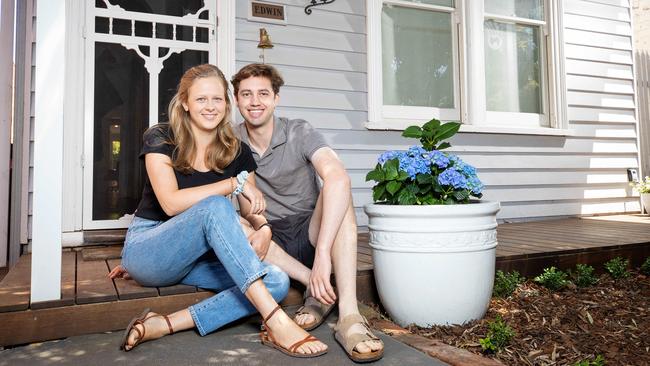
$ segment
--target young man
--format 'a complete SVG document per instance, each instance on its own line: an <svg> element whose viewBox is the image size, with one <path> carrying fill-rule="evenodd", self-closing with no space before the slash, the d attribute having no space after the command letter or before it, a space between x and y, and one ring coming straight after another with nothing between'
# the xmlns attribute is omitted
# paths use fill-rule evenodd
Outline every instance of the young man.
<svg viewBox="0 0 650 366"><path fill-rule="evenodd" d="M249 238L259 256L283 269L290 277L307 286L305 304L296 314L296 322L305 329L313 329L321 324L338 299L339 316L335 336L353 360L362 362L380 359L383 354L383 343L371 333L364 318L359 314L356 295L357 228L351 194L350 180L342 163L332 149L328 147L322 135L304 120L291 120L275 117L274 112L279 100L279 89L284 83L275 67L264 64L250 64L241 69L232 79L236 103L245 122L237 127L240 136L251 148L258 167L255 174L257 186L266 197L266 217L247 214L251 207L241 207L242 215L253 225L248 230ZM333 265L336 277L339 295L329 282ZM318 179L322 179L322 190Z"/></svg>

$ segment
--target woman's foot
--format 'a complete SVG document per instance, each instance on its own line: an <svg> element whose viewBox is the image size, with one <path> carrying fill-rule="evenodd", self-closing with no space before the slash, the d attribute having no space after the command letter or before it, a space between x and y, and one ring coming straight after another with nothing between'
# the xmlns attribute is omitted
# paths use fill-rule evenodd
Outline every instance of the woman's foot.
<svg viewBox="0 0 650 366"><path fill-rule="evenodd" d="M310 334L297 325L284 311L280 310L273 314L266 320L266 327L271 331L273 339L277 345L279 345L288 350L295 344L308 338ZM297 347L294 352L303 355L313 355L325 352L329 346L318 340L313 338Z"/></svg>
<svg viewBox="0 0 650 366"><path fill-rule="evenodd" d="M152 312L148 312L142 320L136 320L128 331L129 331L126 341L123 347L125 351L129 351L139 344L143 342L160 338L173 332L170 322L165 316Z"/></svg>

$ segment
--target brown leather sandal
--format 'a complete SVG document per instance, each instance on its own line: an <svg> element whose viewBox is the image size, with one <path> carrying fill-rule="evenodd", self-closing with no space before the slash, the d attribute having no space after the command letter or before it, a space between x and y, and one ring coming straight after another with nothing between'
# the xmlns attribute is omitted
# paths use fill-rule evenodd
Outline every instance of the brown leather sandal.
<svg viewBox="0 0 650 366"><path fill-rule="evenodd" d="M146 333L146 328L144 325L145 321L155 317L162 317L166 322L169 329L169 334L174 334L173 328L169 319L167 315L154 314L150 316L146 316L151 312L149 308L146 308L141 315L131 320L131 321L125 330L123 337L121 341L120 350L127 352L131 350L141 343ZM138 334L134 343L130 348L126 348L129 335L133 329ZM135 326L142 325L142 332Z"/></svg>
<svg viewBox="0 0 650 366"><path fill-rule="evenodd" d="M337 341L344 349L349 358L354 361L360 363L376 361L383 357L384 348L366 353L361 353L355 350L355 348L359 343L370 340L383 342L371 332L369 325L365 317L364 317L359 314L352 314L342 318L335 327L335 338ZM348 331L353 325L359 323L365 328L365 333L354 333L347 335Z"/></svg>
<svg viewBox="0 0 650 366"><path fill-rule="evenodd" d="M326 353L327 349L316 353L310 353L306 354L297 352L299 347L308 342L319 341L317 338L312 335L308 335L303 339L286 348L278 343L275 339L270 328L268 327L267 322L277 311L281 309L280 305L278 305L262 321L262 330L260 333L261 342L265 345L274 348L291 357L304 358L311 358L320 356Z"/></svg>
<svg viewBox="0 0 650 366"><path fill-rule="evenodd" d="M300 315L310 315L314 317L314 321L303 324L297 324L306 331L310 331L321 325L332 311L336 305L336 301L330 305L322 303L314 297L313 297L309 288L307 288L304 295L305 298L304 305L299 308L294 315L294 319ZM336 288L333 289L336 293Z"/></svg>

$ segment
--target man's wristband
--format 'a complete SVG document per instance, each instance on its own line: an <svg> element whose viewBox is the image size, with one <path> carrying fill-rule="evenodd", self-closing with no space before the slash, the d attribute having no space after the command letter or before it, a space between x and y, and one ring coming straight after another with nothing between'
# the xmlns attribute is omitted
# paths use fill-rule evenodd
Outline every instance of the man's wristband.
<svg viewBox="0 0 650 366"><path fill-rule="evenodd" d="M259 231L260 230L265 226L269 227L269 228L272 232L272 227L270 223L268 222L266 222L259 226L259 228L255 231Z"/></svg>

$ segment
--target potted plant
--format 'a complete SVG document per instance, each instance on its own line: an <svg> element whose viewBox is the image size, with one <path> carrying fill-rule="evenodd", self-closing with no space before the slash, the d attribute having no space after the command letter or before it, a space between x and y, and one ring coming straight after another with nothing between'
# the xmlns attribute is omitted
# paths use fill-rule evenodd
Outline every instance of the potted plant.
<svg viewBox="0 0 650 366"><path fill-rule="evenodd" d="M441 151L451 146L445 140L453 136L461 126L456 122L443 123L434 119L421 126L409 126L401 136L420 139L421 146L413 146L406 151L389 151L382 153L375 168L367 174L366 181L376 181L373 191L373 203L363 207L369 218L370 244L373 250L374 272L378 291L382 304L394 320L401 325L414 324L421 326L448 324L460 324L482 317L487 310L494 280L496 237L496 214L500 208L500 203L479 201L484 186L477 176L475 168L462 161L458 156Z"/></svg>
<svg viewBox="0 0 650 366"><path fill-rule="evenodd" d="M639 192L642 204L641 212L643 212L644 208L646 213L650 214L650 176L645 176L644 180L638 181L632 183L633 187Z"/></svg>

